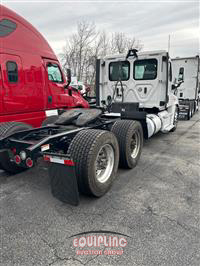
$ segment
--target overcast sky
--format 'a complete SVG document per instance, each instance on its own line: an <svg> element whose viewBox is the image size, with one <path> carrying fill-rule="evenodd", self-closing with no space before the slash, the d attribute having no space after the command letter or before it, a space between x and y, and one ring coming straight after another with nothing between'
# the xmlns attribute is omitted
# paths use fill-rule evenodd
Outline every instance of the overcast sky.
<svg viewBox="0 0 200 266"><path fill-rule="evenodd" d="M93 0L55 1L23 0L19 1L11 0L0 0L4 5L17 12L31 23L43 34L57 54L61 52L65 43L66 37L76 30L76 25L77 21L84 19L95 22L98 29L103 29L109 32L114 32L118 31L123 32L140 40L144 46L143 50L148 50L167 49L168 39L169 33L171 37L171 44L170 53L171 57L180 56L191 56L199 53L200 30L199 28L200 6L199 1L188 0L168 1L159 0L155 1L148 0L108 1Z"/></svg>

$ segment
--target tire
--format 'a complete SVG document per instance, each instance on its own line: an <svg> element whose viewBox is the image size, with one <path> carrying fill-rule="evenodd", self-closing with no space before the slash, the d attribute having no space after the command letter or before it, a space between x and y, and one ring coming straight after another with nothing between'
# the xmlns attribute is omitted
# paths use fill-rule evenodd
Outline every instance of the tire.
<svg viewBox="0 0 200 266"><path fill-rule="evenodd" d="M192 104L190 104L190 118L192 118Z"/></svg>
<svg viewBox="0 0 200 266"><path fill-rule="evenodd" d="M191 116L191 112L190 105L188 111L187 116L187 120L190 120Z"/></svg>
<svg viewBox="0 0 200 266"><path fill-rule="evenodd" d="M196 103L196 112L198 112L199 108L199 100L197 100Z"/></svg>
<svg viewBox="0 0 200 266"><path fill-rule="evenodd" d="M18 173L26 169L17 165L13 162L11 161L11 157L9 151L4 151L0 152L0 168L9 173L14 174ZM0 138L5 137L9 135L20 131L27 130L31 129L32 127L29 125L23 123L17 122L7 122L9 123L4 123L0 124Z"/></svg>
<svg viewBox="0 0 200 266"><path fill-rule="evenodd" d="M195 109L194 104L194 102L192 102L191 107L192 105L191 112L191 117L193 117L194 113L194 107Z"/></svg>
<svg viewBox="0 0 200 266"><path fill-rule="evenodd" d="M56 115L52 115L54 116L50 116L48 117L43 121L41 126L44 127L42 126L46 126L50 124L54 124L58 118L60 116Z"/></svg>
<svg viewBox="0 0 200 266"><path fill-rule="evenodd" d="M196 113L197 109L197 101L195 99L194 104L194 113Z"/></svg>
<svg viewBox="0 0 200 266"><path fill-rule="evenodd" d="M177 105L175 111L174 115L174 119L173 123L174 127L170 130L170 132L174 132L177 128L178 123L178 119L179 113L178 115L179 111L178 113L178 108Z"/></svg>
<svg viewBox="0 0 200 266"><path fill-rule="evenodd" d="M143 145L143 130L141 125L140 122L136 121L128 120L119 120L114 123L111 129L112 133L113 132L117 139L119 144L120 156L119 164L121 168L131 169L135 167L137 164L140 157ZM135 141L135 148L131 147L134 143Z"/></svg>
<svg viewBox="0 0 200 266"><path fill-rule="evenodd" d="M103 196L110 188L116 176L119 160L119 150L118 143L116 137L112 133L108 131L90 129L88 130L84 130L78 133L71 142L69 147L68 152L75 163L75 168L78 184L79 191L85 194L94 196L99 197ZM106 155L107 161L106 160L107 165L105 170L95 168L101 163L103 163L101 156L106 154L107 148L111 153ZM105 160L105 156L103 159Z"/></svg>

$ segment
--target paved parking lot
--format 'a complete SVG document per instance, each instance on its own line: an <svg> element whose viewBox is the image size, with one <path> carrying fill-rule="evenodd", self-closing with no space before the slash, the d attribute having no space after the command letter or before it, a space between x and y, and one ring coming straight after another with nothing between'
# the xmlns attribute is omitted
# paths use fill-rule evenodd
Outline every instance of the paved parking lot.
<svg viewBox="0 0 200 266"><path fill-rule="evenodd" d="M140 162L135 169L128 171L120 170L117 179L112 188L103 198L97 199L82 197L79 207L74 207L61 203L51 195L46 165L42 163L35 168L25 173L13 176L9 176L0 171L0 238L1 242L0 249L0 265L4 266L9 265L54 265L143 265L199 265L200 259L198 252L200 245L199 223L200 219L199 179L200 167L199 155L200 147L200 121L198 113L189 121L180 121L176 132L169 134L158 134L145 143ZM113 231L127 235L127 245L124 249L124 255L76 255L72 235L91 230L104 230Z"/></svg>

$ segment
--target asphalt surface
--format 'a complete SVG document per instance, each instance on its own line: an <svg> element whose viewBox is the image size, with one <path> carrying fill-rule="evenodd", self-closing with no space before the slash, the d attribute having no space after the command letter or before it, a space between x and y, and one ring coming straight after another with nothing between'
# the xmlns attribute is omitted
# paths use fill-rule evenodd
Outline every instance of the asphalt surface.
<svg viewBox="0 0 200 266"><path fill-rule="evenodd" d="M57 200L51 195L48 174L46 166L43 162L32 170L13 176L9 176L1 170L0 177L0 266L13 265L27 266L36 265L91 265L194 265L200 265L200 234L199 230L200 214L200 200L199 196L200 178L200 121L198 113L189 121L180 121L176 132L168 134L158 134L145 143L140 162L136 168L128 171L120 170L112 188L104 197L97 199L81 196L81 201L79 207L73 207ZM73 246L73 239L72 235L92 230L106 230L126 234L127 244L122 255L76 255L76 250Z"/></svg>

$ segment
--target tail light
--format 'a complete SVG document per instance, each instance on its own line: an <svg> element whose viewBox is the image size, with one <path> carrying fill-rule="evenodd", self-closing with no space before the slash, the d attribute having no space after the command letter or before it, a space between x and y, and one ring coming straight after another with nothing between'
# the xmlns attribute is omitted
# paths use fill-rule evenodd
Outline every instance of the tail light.
<svg viewBox="0 0 200 266"><path fill-rule="evenodd" d="M14 156L16 153L16 148L11 148L11 152L13 153Z"/></svg>
<svg viewBox="0 0 200 266"><path fill-rule="evenodd" d="M26 165L29 169L30 168L33 166L33 161L30 157L26 159Z"/></svg>
<svg viewBox="0 0 200 266"><path fill-rule="evenodd" d="M14 158L16 164L20 164L21 163L21 159L19 155L16 155Z"/></svg>

